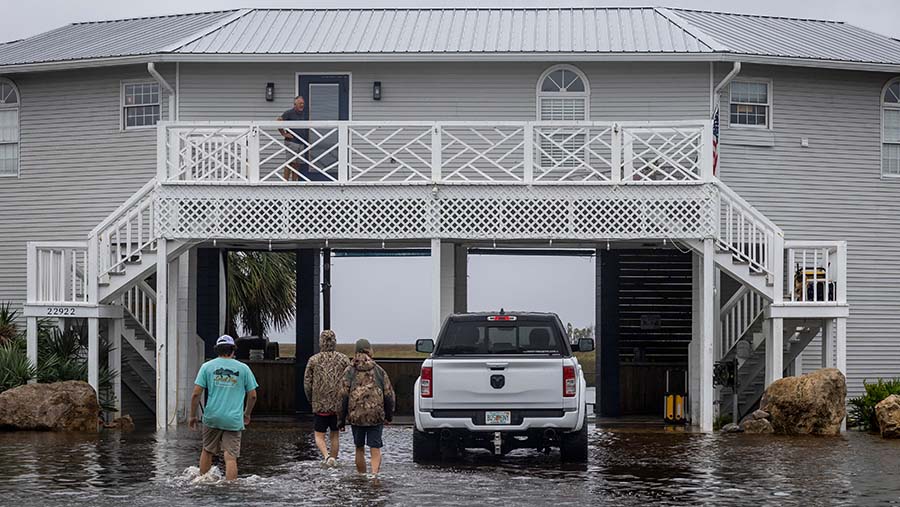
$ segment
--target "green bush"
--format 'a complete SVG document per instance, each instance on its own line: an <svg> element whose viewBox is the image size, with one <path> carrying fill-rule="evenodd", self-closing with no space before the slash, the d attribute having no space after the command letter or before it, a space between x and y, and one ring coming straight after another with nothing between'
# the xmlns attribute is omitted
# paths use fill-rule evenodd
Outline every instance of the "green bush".
<svg viewBox="0 0 900 507"><path fill-rule="evenodd" d="M27 358L25 341L20 338L15 338L0 344L0 392L25 384L29 379L33 378L36 374L34 367Z"/></svg>
<svg viewBox="0 0 900 507"><path fill-rule="evenodd" d="M878 431L879 428L875 412L875 406L884 399L893 394L900 395L900 378L887 380L879 379L874 383L864 382L865 394L862 396L850 399L850 410L848 416L848 425L866 431Z"/></svg>
<svg viewBox="0 0 900 507"><path fill-rule="evenodd" d="M16 323L18 312L14 310L11 310L11 304L7 302L3 304L0 304L0 345L10 342L16 339L20 336Z"/></svg>
<svg viewBox="0 0 900 507"><path fill-rule="evenodd" d="M36 378L41 384L71 380L87 381L87 344L86 321L82 321L82 326L73 326L61 332L51 321L38 321L38 365L37 369L28 359L26 341L22 335L17 333L10 338L0 337L0 392L25 384L29 379ZM113 391L113 383L118 373L108 368L107 360L110 349L107 340L101 340L99 353L101 361L99 375L100 386L98 396L101 408L109 411L114 410L116 400ZM3 318L9 305L0 305L0 331L2 331Z"/></svg>

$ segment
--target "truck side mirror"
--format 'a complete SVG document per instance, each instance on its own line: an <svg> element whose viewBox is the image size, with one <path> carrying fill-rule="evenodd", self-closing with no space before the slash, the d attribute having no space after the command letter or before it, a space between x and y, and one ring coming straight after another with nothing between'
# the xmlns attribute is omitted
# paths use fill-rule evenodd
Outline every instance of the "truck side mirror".
<svg viewBox="0 0 900 507"><path fill-rule="evenodd" d="M595 346L594 344L594 340L590 338L581 338L578 342L578 352L588 352L593 351Z"/></svg>
<svg viewBox="0 0 900 507"><path fill-rule="evenodd" d="M433 339L418 339L416 342L416 352L421 353L425 353L429 354L433 352L435 345Z"/></svg>

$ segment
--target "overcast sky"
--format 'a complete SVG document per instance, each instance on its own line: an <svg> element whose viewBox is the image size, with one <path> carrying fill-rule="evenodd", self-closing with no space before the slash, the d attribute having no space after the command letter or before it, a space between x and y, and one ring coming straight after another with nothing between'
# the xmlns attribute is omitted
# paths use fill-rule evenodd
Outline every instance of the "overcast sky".
<svg viewBox="0 0 900 507"><path fill-rule="evenodd" d="M448 2L421 0L316 1L254 0L155 0L148 2L127 2L120 0L45 0L35 3L10 0L0 0L0 41L20 39L74 22L250 7L320 8L325 7L372 7L609 6L653 5L843 21L900 39L900 0L765 0L747 1L681 0L596 2L547 0L486 1L459 0ZM333 275L333 319L335 329L343 339L367 337L377 342L411 341L430 334L430 272L427 258L377 259L346 259L335 259ZM469 310L506 309L556 311L566 321L580 327L593 324L593 258L470 257L469 272ZM280 337L289 342L293 331L287 329Z"/></svg>

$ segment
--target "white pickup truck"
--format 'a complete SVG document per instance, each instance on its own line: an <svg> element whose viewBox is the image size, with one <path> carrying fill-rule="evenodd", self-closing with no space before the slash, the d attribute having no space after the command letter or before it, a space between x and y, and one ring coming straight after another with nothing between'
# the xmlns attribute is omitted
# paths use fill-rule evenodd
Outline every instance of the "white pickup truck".
<svg viewBox="0 0 900 507"><path fill-rule="evenodd" d="M550 313L501 312L454 314L445 321L436 344L430 339L417 341L417 351L431 354L423 363L421 374L415 385L413 458L417 463L438 460L445 450L452 451L469 448L484 448L500 456L516 448L531 448L548 451L552 447L559 447L562 461L583 462L587 460L586 385L582 371L559 318ZM594 350L593 340L583 339L574 347L579 351Z"/></svg>

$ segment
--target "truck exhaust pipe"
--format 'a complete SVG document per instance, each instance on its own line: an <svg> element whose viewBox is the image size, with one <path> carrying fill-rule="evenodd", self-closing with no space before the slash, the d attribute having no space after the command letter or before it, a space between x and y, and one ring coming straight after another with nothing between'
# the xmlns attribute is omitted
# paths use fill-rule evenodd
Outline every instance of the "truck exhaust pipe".
<svg viewBox="0 0 900 507"><path fill-rule="evenodd" d="M556 438L557 434L556 430L554 429L546 429L543 435L545 440L552 440Z"/></svg>

